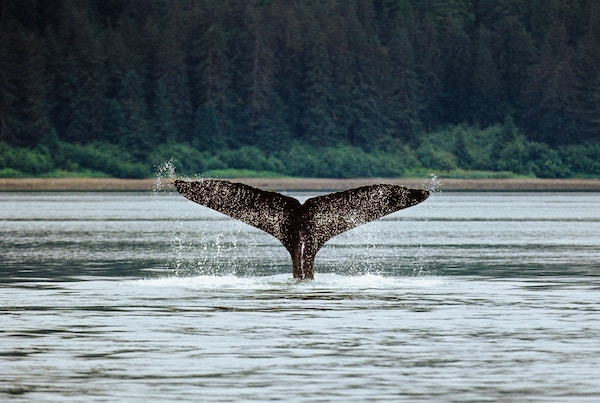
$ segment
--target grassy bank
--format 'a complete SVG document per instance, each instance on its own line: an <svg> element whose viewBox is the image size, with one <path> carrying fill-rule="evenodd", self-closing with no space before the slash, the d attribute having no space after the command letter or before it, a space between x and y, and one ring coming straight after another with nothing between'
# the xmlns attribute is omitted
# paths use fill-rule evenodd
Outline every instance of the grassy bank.
<svg viewBox="0 0 600 403"><path fill-rule="evenodd" d="M0 178L0 191L151 191L155 186L155 179L77 178ZM440 178L439 190L444 191L595 191L600 191L600 179L537 179L533 178L517 179L448 179ZM345 189L365 185L379 183L388 183L420 188L426 188L430 185L427 179L418 178L414 179L406 178L401 179L379 178L347 179L307 178L233 178L232 181L237 181L268 190L290 191L295 190L332 191Z"/></svg>

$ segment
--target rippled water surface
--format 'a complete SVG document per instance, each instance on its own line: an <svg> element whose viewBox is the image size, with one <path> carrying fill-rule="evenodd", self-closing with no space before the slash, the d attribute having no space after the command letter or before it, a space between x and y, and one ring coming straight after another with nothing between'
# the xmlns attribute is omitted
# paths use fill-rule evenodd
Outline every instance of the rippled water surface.
<svg viewBox="0 0 600 403"><path fill-rule="evenodd" d="M285 249L269 235L172 194L132 193L0 193L0 401L402 401L596 401L600 400L600 193L438 193L422 204L333 238L317 255L314 281L298 282L291 278L291 261ZM291 194L303 200L311 195Z"/></svg>

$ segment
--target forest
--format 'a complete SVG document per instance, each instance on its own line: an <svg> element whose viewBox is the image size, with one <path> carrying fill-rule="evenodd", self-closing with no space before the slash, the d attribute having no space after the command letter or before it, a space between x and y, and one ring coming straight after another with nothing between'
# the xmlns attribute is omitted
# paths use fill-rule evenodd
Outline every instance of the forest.
<svg viewBox="0 0 600 403"><path fill-rule="evenodd" d="M423 176L429 172L458 177L599 177L600 169L600 2L594 0L55 0L1 0L0 5L0 176L106 176L128 178L149 177L157 166L172 159L180 174L222 176L384 177Z"/></svg>

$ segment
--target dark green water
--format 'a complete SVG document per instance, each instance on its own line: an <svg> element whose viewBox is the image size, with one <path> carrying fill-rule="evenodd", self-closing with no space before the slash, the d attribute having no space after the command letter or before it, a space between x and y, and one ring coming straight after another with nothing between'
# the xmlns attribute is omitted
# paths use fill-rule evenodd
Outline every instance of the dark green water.
<svg viewBox="0 0 600 403"><path fill-rule="evenodd" d="M419 205L336 237L317 256L315 281L298 283L291 279L291 263L285 249L268 235L192 203L176 195L133 193L0 193L0 400L29 401L418 401L598 401L600 397L600 193L440 193Z"/></svg>

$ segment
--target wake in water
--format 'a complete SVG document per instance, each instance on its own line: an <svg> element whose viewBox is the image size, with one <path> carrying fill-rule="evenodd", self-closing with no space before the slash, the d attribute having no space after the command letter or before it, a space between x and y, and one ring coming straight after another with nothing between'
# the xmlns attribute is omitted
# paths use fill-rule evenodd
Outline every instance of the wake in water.
<svg viewBox="0 0 600 403"><path fill-rule="evenodd" d="M315 280L308 282L295 280L288 274L281 274L266 276L242 277L231 275L220 275L210 276L204 275L192 277L171 277L155 279L134 280L127 283L147 287L174 287L195 290L237 290L252 291L296 288L300 290L310 291L327 289L332 290L396 290L400 288L428 288L443 285L443 279L433 276L411 277L388 277L380 275L368 274L353 276L349 276L331 273L321 273Z"/></svg>

